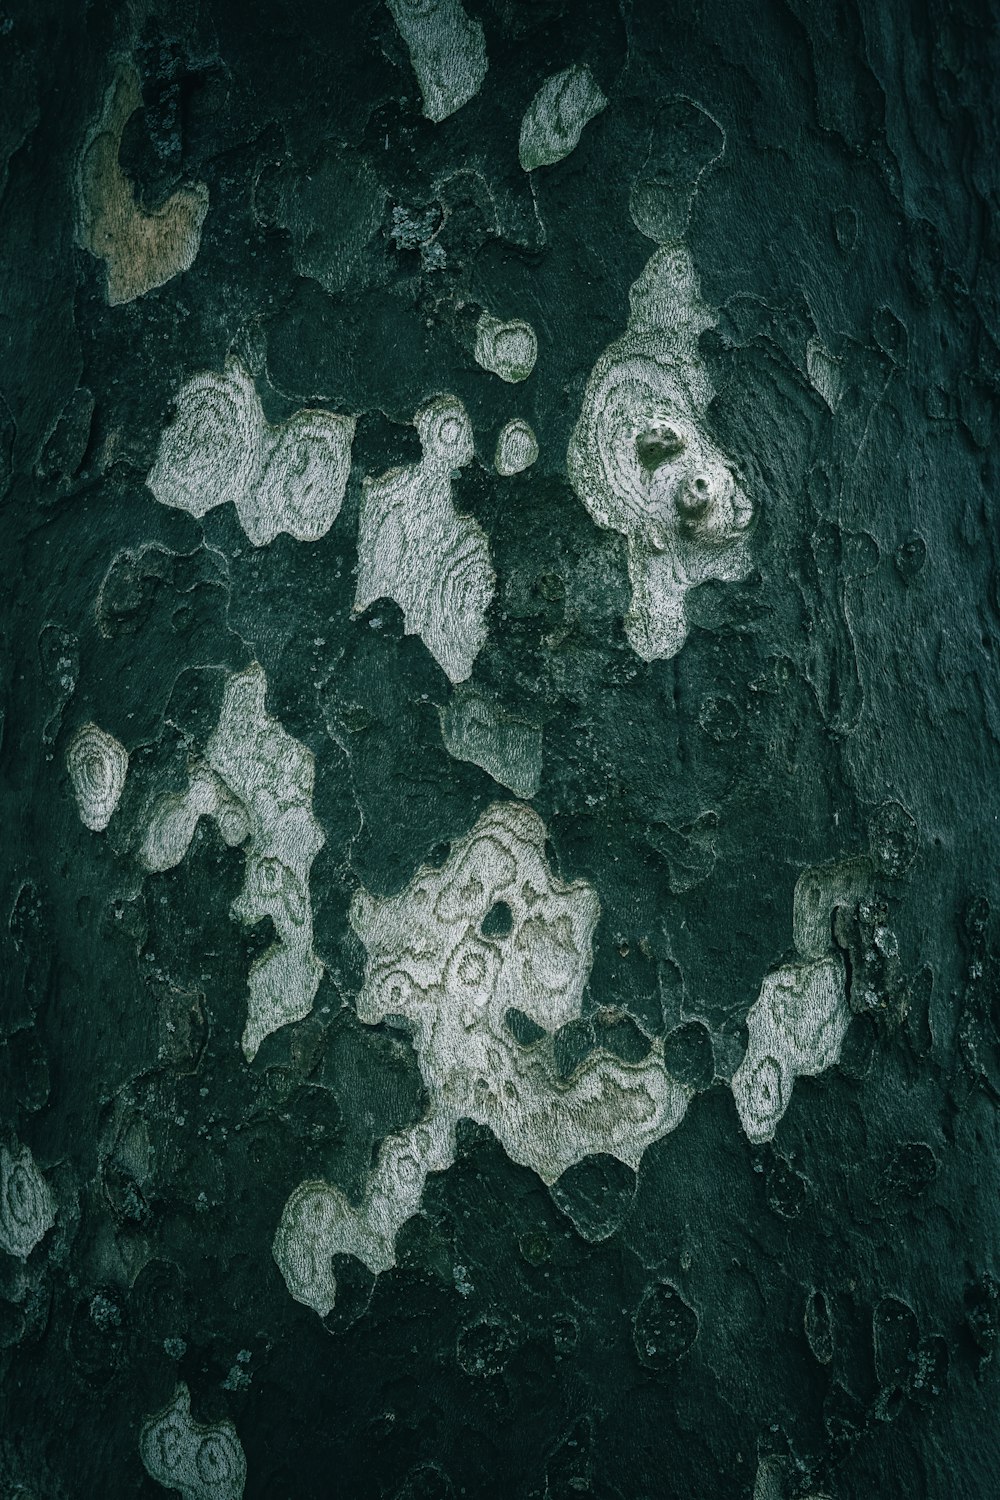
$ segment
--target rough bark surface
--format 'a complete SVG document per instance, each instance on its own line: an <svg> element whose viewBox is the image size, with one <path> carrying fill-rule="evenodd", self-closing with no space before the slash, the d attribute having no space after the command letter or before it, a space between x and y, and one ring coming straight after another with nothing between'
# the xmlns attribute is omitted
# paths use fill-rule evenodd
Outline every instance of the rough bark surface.
<svg viewBox="0 0 1000 1500"><path fill-rule="evenodd" d="M424 1500L498 1495L603 1500L982 1500L997 1494L1000 651L996 428L1000 400L996 10L969 0L437 0L18 4L0 14L0 540L7 580L1 618L0 1491L19 1500L158 1495ZM566 461L607 359L641 358L668 411L648 411L627 462L675 506L667 538L589 491L620 450ZM478 834L499 829L491 858L512 861L475 932L456 913ZM462 1019L462 987L498 964L497 1011ZM318 1202L320 1265L299 1236L298 1204ZM623 1126L628 1089L648 1089L652 1113ZM675 463L695 446L712 500Z"/></svg>

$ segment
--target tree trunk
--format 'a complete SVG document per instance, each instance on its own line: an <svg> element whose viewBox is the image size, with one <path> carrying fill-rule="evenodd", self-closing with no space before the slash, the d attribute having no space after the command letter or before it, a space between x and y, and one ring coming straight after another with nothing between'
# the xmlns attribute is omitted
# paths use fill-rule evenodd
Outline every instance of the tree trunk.
<svg viewBox="0 0 1000 1500"><path fill-rule="evenodd" d="M0 523L9 582L2 626L3 975L0 1117L0 1489L19 1500L180 1493L188 1500L489 1496L792 1500L983 1500L997 1491L997 1104L1000 1092L996 903L1000 613L995 456L998 393L996 11L986 5L777 0L680 6L660 0L367 0L333 6L42 2L0 17L3 371L0 375Z"/></svg>

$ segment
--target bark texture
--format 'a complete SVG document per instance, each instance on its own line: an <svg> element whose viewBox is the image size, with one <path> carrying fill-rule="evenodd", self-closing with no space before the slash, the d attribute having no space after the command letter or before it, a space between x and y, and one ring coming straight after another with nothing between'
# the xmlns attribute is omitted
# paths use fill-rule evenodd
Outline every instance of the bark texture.
<svg viewBox="0 0 1000 1500"><path fill-rule="evenodd" d="M354 3L39 3L0 14L0 540L7 578L0 618L0 941L0 1490L19 1500L147 1496L436 1500L460 1496L688 1500L985 1500L997 1492L998 1257L1000 594L996 427L1000 395L996 9L970 1L358 0Z"/></svg>

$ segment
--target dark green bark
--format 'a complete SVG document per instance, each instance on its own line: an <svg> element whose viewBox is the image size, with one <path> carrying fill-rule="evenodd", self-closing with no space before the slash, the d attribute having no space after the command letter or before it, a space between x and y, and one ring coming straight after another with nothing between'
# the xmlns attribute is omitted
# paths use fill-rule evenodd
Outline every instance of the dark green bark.
<svg viewBox="0 0 1000 1500"><path fill-rule="evenodd" d="M996 11L981 4L464 0L490 61L478 92L440 122L425 117L409 51L385 4L17 5L0 18L3 366L0 372L3 796L1 1145L31 1151L55 1221L25 1257L0 1251L0 1490L23 1498L162 1495L139 1451L143 1425L186 1384L196 1422L234 1424L252 1498L547 1496L983 1500L997 1492L997 1113L1000 1073L996 905L1000 615L996 457L998 382ZM470 681L545 828L553 880L588 883L601 904L581 1012L550 1036L526 1002L507 1014L517 1048L547 1047L566 1088L604 1053L635 1069L654 1054L691 1097L683 1121L630 1165L593 1151L549 1187L480 1124L460 1125L455 1164L431 1175L387 1272L338 1256L336 1305L325 1317L290 1296L271 1249L287 1198L303 1181L323 1178L360 1203L381 1143L433 1108L412 1036L398 1021L358 1018L367 952L348 913L358 892L394 896L514 792L445 744L467 702L391 599L354 613L363 479L421 459L413 415L444 392L465 404L477 452L450 476L453 505L485 534L497 583ZM691 591L686 642L670 659L642 660L625 633L630 591L625 537L595 524L567 477L567 450L592 369L629 323L629 291L656 250L650 229L687 247L713 320L698 348L715 393L704 417L706 437L735 463L755 514L747 576ZM309 875L314 952L324 971L311 1012L242 1052L249 969L276 939L273 921L233 922L248 857L203 817L181 862L150 875L137 854L155 797L182 792L218 721L227 680L257 662L266 674L268 712L316 761L311 809L324 838ZM146 482L185 381L239 358L273 426L310 407L358 418L341 512L320 539L252 545L230 502L197 517L157 502ZM805 870L866 860L863 897L837 899L829 940L852 1014L838 1062L795 1087L772 1141L748 1141L730 1088L764 976L794 961L793 890ZM142 105L125 123L118 161L143 213L204 184L208 207L189 269L117 303L81 226L80 157L122 59L135 64ZM607 100L564 160L526 172L517 158L520 120L546 78L585 63ZM126 787L103 833L83 825L65 757L90 722L129 752ZM526 380L507 384L474 360L482 311L533 325L539 359ZM517 416L537 434L539 460L512 478L495 472L497 434ZM483 938L506 941L510 906L491 906Z"/></svg>

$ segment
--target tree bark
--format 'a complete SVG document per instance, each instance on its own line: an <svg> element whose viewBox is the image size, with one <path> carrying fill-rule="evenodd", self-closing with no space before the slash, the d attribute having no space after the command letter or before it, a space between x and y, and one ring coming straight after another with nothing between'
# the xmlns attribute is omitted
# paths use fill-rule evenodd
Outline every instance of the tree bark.
<svg viewBox="0 0 1000 1500"><path fill-rule="evenodd" d="M3 228L0 526L8 579L2 617L3 1005L0 1057L0 1488L10 1496L367 1497L534 1496L980 1500L996 1492L998 974L996 925L1000 716L996 421L998 398L996 8L984 3L481 0L63 5L43 0L0 16L0 187Z"/></svg>

